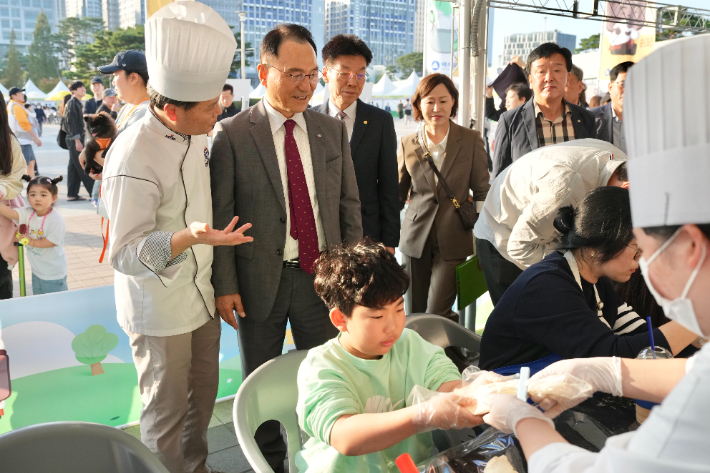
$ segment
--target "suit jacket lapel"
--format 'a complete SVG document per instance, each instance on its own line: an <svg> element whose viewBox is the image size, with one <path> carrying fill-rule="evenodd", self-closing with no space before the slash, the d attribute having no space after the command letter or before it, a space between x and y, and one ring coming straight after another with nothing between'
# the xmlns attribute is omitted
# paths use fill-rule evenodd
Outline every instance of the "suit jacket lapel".
<svg viewBox="0 0 710 473"><path fill-rule="evenodd" d="M326 192L326 163L325 159L326 153L326 147L319 122L307 109L303 114L306 122L311 154L311 158L317 197L321 199L325 198Z"/></svg>
<svg viewBox="0 0 710 473"><path fill-rule="evenodd" d="M440 171L443 178L446 179L448 173L457 157L461 147L460 141L461 137L460 131L457 125L451 120L449 135L444 155L442 160ZM437 191L441 186L441 179L437 186Z"/></svg>
<svg viewBox="0 0 710 473"><path fill-rule="evenodd" d="M531 149L533 150L539 148L539 143L536 124L535 109L533 102L534 98L530 99L523 105L524 109L522 111L524 115L523 123L525 127Z"/></svg>
<svg viewBox="0 0 710 473"><path fill-rule="evenodd" d="M608 110L605 112L607 116L607 131L609 139L609 141L613 143L613 123L614 119L612 111L612 106L610 101L608 104Z"/></svg>
<svg viewBox="0 0 710 473"><path fill-rule="evenodd" d="M415 148L415 153L418 159L420 165L423 171L425 179L426 179L432 191L436 197L437 193L436 186L435 174L430 165L424 156L424 152L420 143L417 135L413 140L413 145Z"/></svg>
<svg viewBox="0 0 710 473"><path fill-rule="evenodd" d="M365 118L370 114L368 108L359 98L357 101L357 109L353 131L350 142L351 149L351 153L354 158L357 147L367 128L366 122Z"/></svg>
<svg viewBox="0 0 710 473"><path fill-rule="evenodd" d="M251 112L250 120L253 125L250 130L272 185L279 201L284 211L286 211L284 192L274 141L269 119L262 99L255 107L251 108Z"/></svg>

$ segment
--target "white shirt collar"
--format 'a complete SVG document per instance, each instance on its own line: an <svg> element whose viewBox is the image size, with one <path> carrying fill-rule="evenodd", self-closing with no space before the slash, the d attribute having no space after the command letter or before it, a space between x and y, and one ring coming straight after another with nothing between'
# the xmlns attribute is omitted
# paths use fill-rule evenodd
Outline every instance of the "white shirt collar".
<svg viewBox="0 0 710 473"><path fill-rule="evenodd" d="M619 121L619 119L614 109L613 104L614 103L610 102L610 106L612 114L612 117L617 121Z"/></svg>
<svg viewBox="0 0 710 473"><path fill-rule="evenodd" d="M343 111L349 119L355 120L357 111L357 100L356 100ZM330 99L329 102L329 112L330 116L337 118L338 113L341 111Z"/></svg>
<svg viewBox="0 0 710 473"><path fill-rule="evenodd" d="M445 137L439 144L434 144L431 140L428 134L424 128L424 132L427 148L431 151L440 150L445 150L447 145L448 139L452 124L449 122L449 128Z"/></svg>
<svg viewBox="0 0 710 473"><path fill-rule="evenodd" d="M273 136L280 129L288 118L275 109L269 104L268 100L265 96L263 100L269 119ZM302 112L294 114L291 118L305 132L307 131L306 122Z"/></svg>

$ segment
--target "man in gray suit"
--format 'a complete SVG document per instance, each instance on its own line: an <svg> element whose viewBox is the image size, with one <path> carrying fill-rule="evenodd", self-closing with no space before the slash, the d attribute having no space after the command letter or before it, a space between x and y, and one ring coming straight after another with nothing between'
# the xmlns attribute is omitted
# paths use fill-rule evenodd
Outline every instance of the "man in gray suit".
<svg viewBox="0 0 710 473"><path fill-rule="evenodd" d="M259 366L281 354L288 320L297 349L309 349L324 343L338 334L329 320L329 312L314 290L313 261L329 246L356 241L362 237L360 204L346 126L343 121L306 109L319 80L315 43L309 31L302 26L287 24L277 26L264 37L260 51L259 78L267 90L265 98L256 105L217 124L210 163L212 181L213 223L215 228L227 227L234 215L253 224L254 243L235 250L215 251L212 278L215 291L217 309L224 320L238 330L243 378L247 377ZM277 421L270 421L259 427L255 436L264 456L275 471L282 471L286 450ZM241 315L238 326L234 311Z"/></svg>
<svg viewBox="0 0 710 473"><path fill-rule="evenodd" d="M359 98L367 79L366 69L372 59L372 54L366 43L356 36L340 34L333 37L322 49L323 69L324 80L329 84L330 97L316 110L344 121L348 130L351 150L360 197L363 231L363 235L383 243L393 255L400 238L399 187L397 165L397 138L392 117L390 113L362 102Z"/></svg>

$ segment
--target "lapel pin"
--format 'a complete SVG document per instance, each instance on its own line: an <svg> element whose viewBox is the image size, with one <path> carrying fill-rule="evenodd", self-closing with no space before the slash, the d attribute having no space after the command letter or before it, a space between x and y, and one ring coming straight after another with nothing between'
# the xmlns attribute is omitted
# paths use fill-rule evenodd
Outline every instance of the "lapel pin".
<svg viewBox="0 0 710 473"><path fill-rule="evenodd" d="M368 122L366 121L364 121L364 123L366 126Z"/></svg>
<svg viewBox="0 0 710 473"><path fill-rule="evenodd" d="M582 121L579 119L578 120L577 119L578 123Z"/></svg>
<svg viewBox="0 0 710 473"><path fill-rule="evenodd" d="M317 134L317 137L320 138L323 136L321 134Z"/></svg>

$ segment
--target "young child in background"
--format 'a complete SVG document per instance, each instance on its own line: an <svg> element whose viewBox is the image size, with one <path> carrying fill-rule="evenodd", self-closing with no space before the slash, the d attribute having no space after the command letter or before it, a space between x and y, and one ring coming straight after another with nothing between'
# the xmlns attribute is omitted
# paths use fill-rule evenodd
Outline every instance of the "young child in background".
<svg viewBox="0 0 710 473"><path fill-rule="evenodd" d="M461 385L461 374L442 349L425 341L415 332L405 328L403 296L410 282L403 269L382 244L364 240L347 246L328 249L315 264L315 290L329 308L331 321L340 331L340 335L321 346L311 349L298 372L298 396L297 412L301 428L311 437L296 459L300 472L380 472L399 471L393 462L400 454L409 453L417 463L431 456L434 448L430 430L472 427L483 422L465 408L475 405L475 400L449 393ZM415 385L443 393L421 404L410 406L408 398Z"/></svg>
<svg viewBox="0 0 710 473"><path fill-rule="evenodd" d="M29 238L29 243L25 246L32 272L32 287L34 295L58 292L67 290L67 259L63 248L65 231L65 223L60 213L52 209L57 199L58 189L56 184L62 180L62 176L52 179L42 176L38 176L29 181L27 192L28 199L31 207L25 207L14 209L0 203L0 214L15 221L16 225L27 225L27 234L19 236Z"/></svg>

